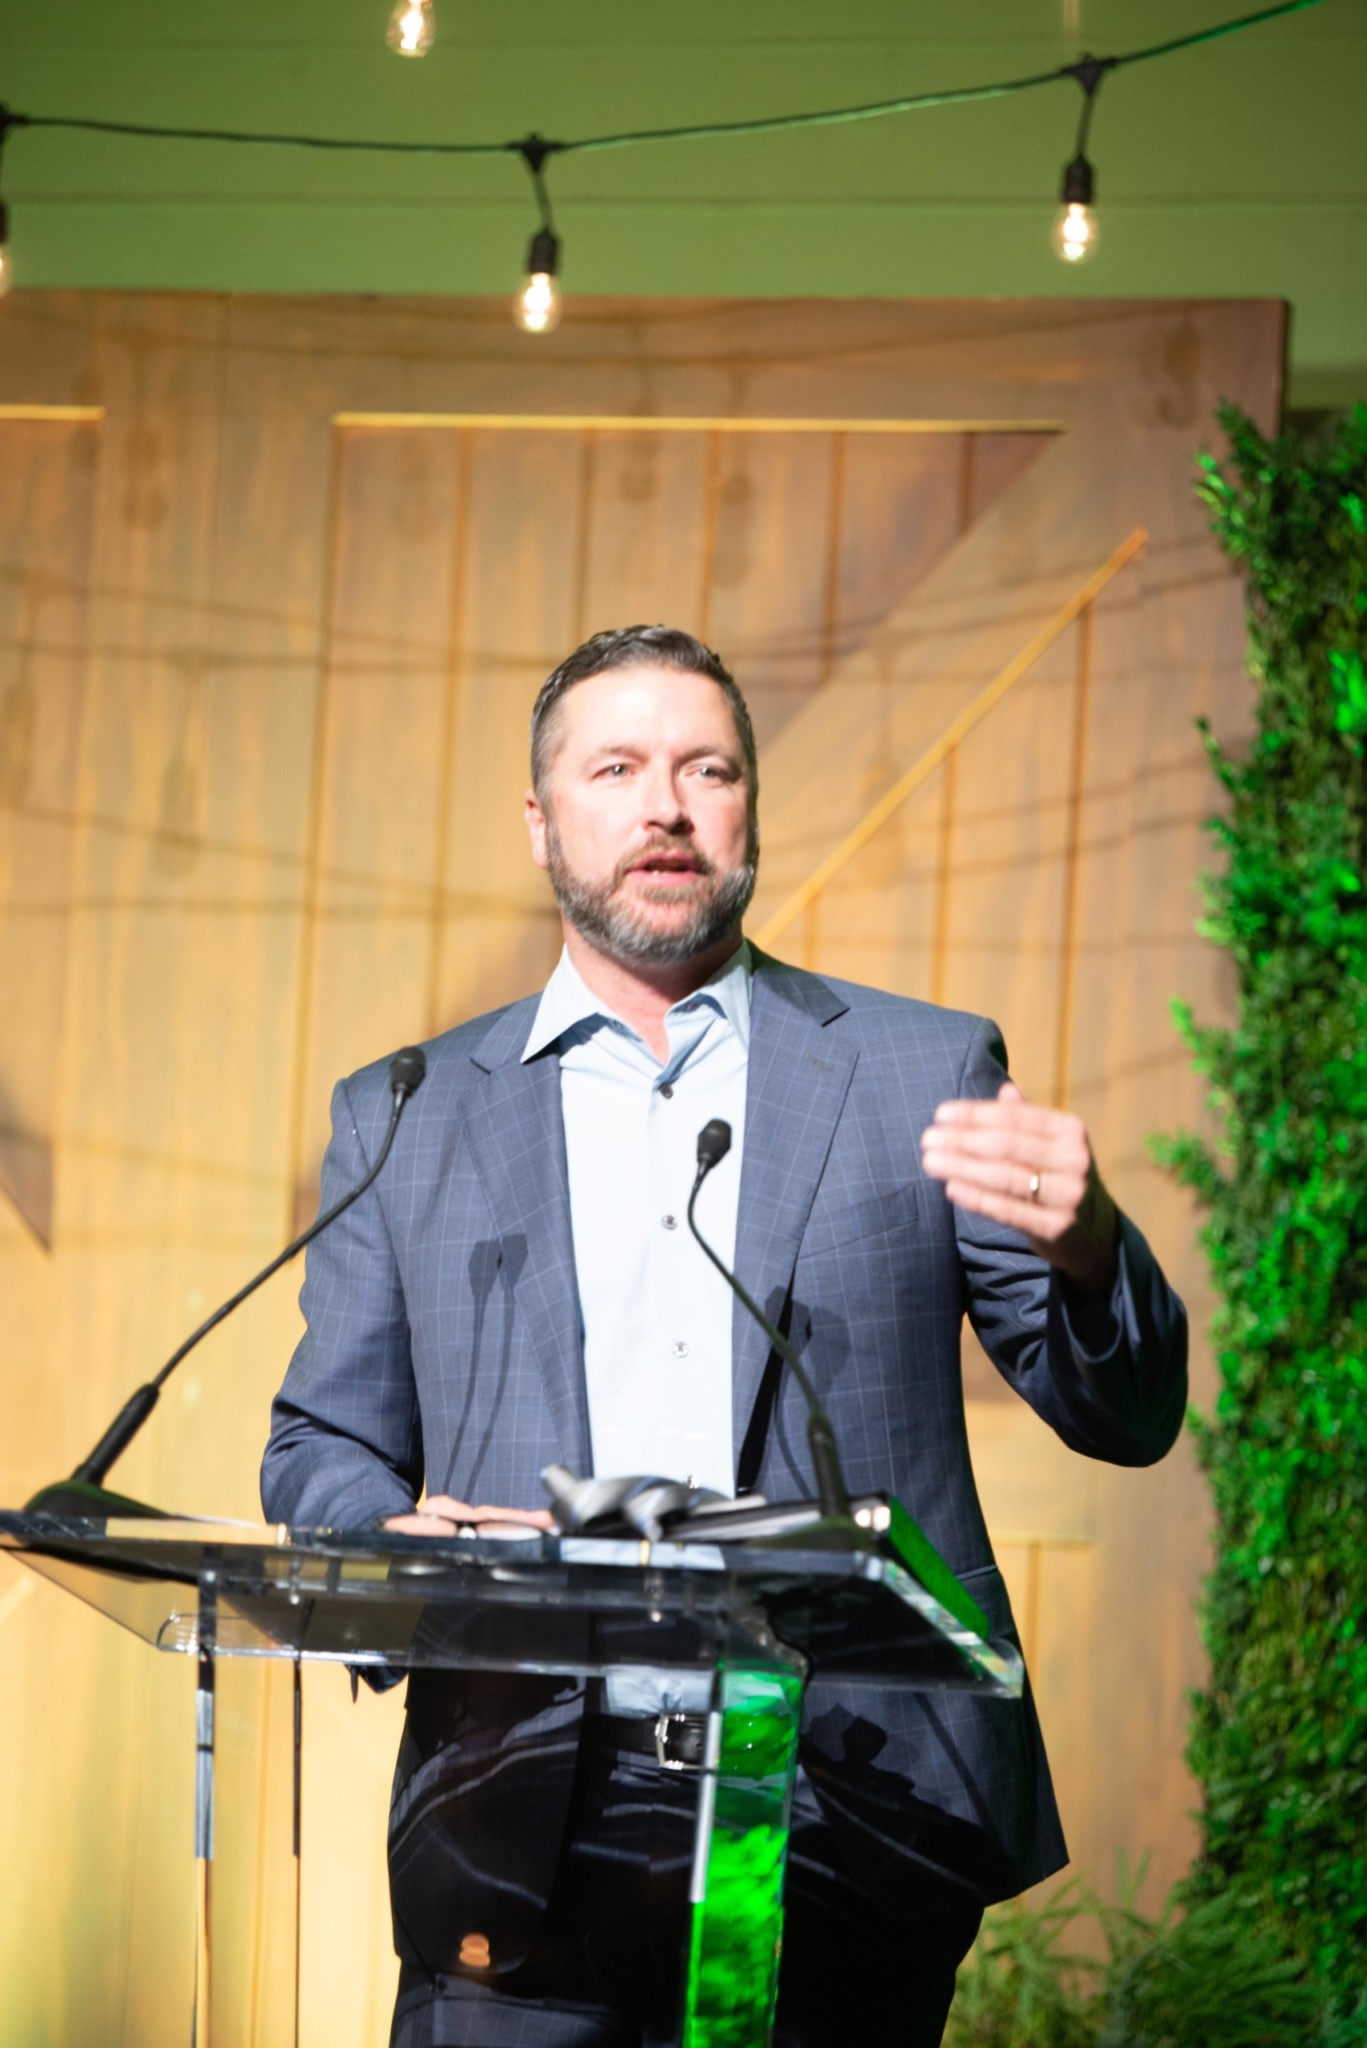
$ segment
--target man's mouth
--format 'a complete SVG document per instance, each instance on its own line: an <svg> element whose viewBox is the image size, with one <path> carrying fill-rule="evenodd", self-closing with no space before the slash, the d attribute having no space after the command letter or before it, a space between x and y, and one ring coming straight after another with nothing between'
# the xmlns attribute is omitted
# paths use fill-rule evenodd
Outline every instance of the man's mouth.
<svg viewBox="0 0 1367 2048"><path fill-rule="evenodd" d="M645 881L678 885L703 881L716 872L710 859L695 846L647 846L619 868L619 879L624 882L630 874L637 874Z"/></svg>
<svg viewBox="0 0 1367 2048"><path fill-rule="evenodd" d="M647 857L633 864L631 872L649 874L678 875L694 875L704 873L703 868L696 859L685 856L670 856L656 855Z"/></svg>

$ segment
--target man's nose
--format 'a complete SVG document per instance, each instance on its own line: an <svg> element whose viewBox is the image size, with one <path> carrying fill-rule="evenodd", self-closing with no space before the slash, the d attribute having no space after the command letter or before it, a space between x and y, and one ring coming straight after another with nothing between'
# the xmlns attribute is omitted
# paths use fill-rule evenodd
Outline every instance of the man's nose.
<svg viewBox="0 0 1367 2048"><path fill-rule="evenodd" d="M669 768L661 764L649 769L643 778L641 788L643 811L642 823L649 828L674 833L692 830L692 822L680 783Z"/></svg>

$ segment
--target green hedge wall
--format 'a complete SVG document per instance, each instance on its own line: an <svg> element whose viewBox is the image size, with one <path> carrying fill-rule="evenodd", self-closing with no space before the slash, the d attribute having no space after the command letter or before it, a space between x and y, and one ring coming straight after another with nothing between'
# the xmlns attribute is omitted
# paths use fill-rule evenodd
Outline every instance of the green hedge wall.
<svg viewBox="0 0 1367 2048"><path fill-rule="evenodd" d="M1233 1029L1204 1027L1180 1004L1179 1023L1208 1084L1218 1132L1211 1144L1185 1132L1157 1148L1209 1212L1203 1236L1221 1302L1213 1330L1220 1386L1213 1416L1193 1422L1214 1502L1216 1561L1202 1604L1210 1683L1195 1699L1189 1758L1204 1790L1202 1850L1185 1890L1192 1903L1222 1895L1286 1945L1340 2016L1359 2009L1367 1987L1367 914L1364 767L1367 715L1367 406L1318 439L1268 440L1237 410L1222 412L1230 458L1202 458L1200 488L1223 546L1248 579L1250 668L1257 690L1255 739L1237 759L1204 735L1228 808L1212 829L1223 860L1205 882L1204 932L1231 957L1239 986Z"/></svg>

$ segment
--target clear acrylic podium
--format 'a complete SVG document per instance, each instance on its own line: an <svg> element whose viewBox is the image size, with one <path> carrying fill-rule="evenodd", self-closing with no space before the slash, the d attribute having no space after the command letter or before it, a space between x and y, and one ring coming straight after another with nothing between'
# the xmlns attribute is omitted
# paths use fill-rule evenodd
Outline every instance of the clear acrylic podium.
<svg viewBox="0 0 1367 2048"><path fill-rule="evenodd" d="M215 1803L215 1774L224 1768L216 1705L222 1660L283 1660L292 1677L281 1693L287 1768L282 1808L295 1889L275 1996L290 2007L271 2038L297 2039L299 1798L302 1664L326 1660L358 1670L479 1669L586 1678L665 1667L710 1673L711 1697L697 1803L678 2048L765 2048L772 2025L782 1921L782 1888L803 1685L815 1671L846 1684L1019 1696L1024 1671L1013 1644L989 1641L983 1617L894 1501L856 1503L862 1547L825 1547L822 1524L777 1543L627 1540L557 1534L436 1540L162 1519L69 1519L46 1514L0 1513L0 1548L163 1651L196 1659L195 1845L200 1900L194 2048L225 2048L233 2033L213 1984L241 1942L246 1875L223 1881L231 1815Z"/></svg>

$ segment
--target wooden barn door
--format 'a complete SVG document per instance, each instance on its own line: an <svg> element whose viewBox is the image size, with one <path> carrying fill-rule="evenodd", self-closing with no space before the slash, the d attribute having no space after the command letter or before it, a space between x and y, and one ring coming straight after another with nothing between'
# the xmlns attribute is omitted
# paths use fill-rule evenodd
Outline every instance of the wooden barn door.
<svg viewBox="0 0 1367 2048"><path fill-rule="evenodd" d="M314 1212L330 1081L414 1032L425 1036L540 985L559 951L559 920L541 874L530 864L517 794L526 784L529 711L540 684L562 655L598 628L639 621L676 623L721 646L746 687L762 751L915 587L1051 436L901 423L666 420L643 429L629 418L343 416L337 423L334 529L329 550L327 653L314 766L312 866L318 875L305 942L296 1170L301 1219Z"/></svg>
<svg viewBox="0 0 1367 2048"><path fill-rule="evenodd" d="M1179 989L1215 1011L1223 993L1190 924L1208 787L1194 713L1228 734L1242 722L1239 604L1189 492L1190 459L1223 395L1269 419L1277 403L1281 311L1269 306L585 302L548 341L530 341L489 304L13 295L0 318L0 1282L6 1307L0 1398L0 1492L12 1504L81 1456L127 1389L277 1244L314 1198L331 1082L348 1068L540 984L557 950L556 924L519 823L529 706L548 667L597 626L667 618L716 642L747 687L760 736L765 858L754 928L815 967L996 1014L1027 1090L1086 1112L1109 1174L1202 1316L1190 1210L1144 1163L1143 1134L1200 1109L1165 1007ZM0 1927L0 2038L144 2048L181 2039L190 1990L188 1675L9 1570L0 1575L0 1806L8 1851ZM1117 1473L1069 1458L970 1351L966 1372L975 1463L1026 1636L1075 1856L1105 1885L1119 1847L1172 1877L1189 1851L1182 1692L1198 1669L1189 1602L1202 1559L1203 1502L1185 1449L1155 1474ZM339 1673L308 1679L303 2040L343 2048L383 2037L393 1987L381 1842L399 1698L351 1700ZM299 1328L291 1286L280 1282L192 1359L118 1477L130 1490L188 1510L252 1515L267 1406ZM267 2045L276 1902L263 1890L253 1965L239 1989L241 2039ZM264 1811L278 1798L278 1763L265 1743L244 1777ZM1020 675L957 745L942 742L1014 663ZM1085 606L1076 597L1139 529L1148 537Z"/></svg>

